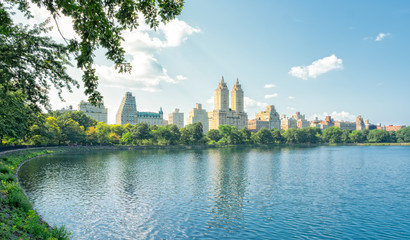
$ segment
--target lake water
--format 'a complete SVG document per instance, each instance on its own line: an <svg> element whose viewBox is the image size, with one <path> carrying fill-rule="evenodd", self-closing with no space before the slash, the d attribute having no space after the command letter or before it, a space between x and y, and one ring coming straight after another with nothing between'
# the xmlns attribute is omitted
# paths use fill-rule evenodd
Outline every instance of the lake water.
<svg viewBox="0 0 410 240"><path fill-rule="evenodd" d="M362 239L410 239L410 147L400 146L333 146L314 147L292 148L287 147L261 148L240 147L234 148L195 150L102 151L98 152L56 154L34 159L23 165L19 172L19 181L37 212L51 225L65 225L75 239L243 239L276 239L280 238L307 239Z"/></svg>

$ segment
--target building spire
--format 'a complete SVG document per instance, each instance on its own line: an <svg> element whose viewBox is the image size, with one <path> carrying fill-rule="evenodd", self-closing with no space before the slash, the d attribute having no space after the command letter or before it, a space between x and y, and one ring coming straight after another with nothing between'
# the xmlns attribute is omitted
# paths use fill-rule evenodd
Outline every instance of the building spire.
<svg viewBox="0 0 410 240"><path fill-rule="evenodd" d="M239 84L239 81L237 77L236 84Z"/></svg>
<svg viewBox="0 0 410 240"><path fill-rule="evenodd" d="M224 77L222 76L221 82L223 85L224 81Z"/></svg>

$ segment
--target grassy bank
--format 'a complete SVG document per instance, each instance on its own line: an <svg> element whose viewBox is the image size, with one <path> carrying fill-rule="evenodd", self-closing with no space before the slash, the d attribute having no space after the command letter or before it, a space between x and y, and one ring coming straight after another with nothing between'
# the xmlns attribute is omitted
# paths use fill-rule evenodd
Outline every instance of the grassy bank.
<svg viewBox="0 0 410 240"><path fill-rule="evenodd" d="M27 199L22 190L18 185L16 178L16 172L19 165L23 162L32 158L43 155L53 153L49 150L28 150L24 151L19 151L8 154L3 154L0 158L0 178L1 182L0 187L0 239L69 239L69 233L62 227L51 227L43 221L40 218L33 209L31 204Z"/></svg>

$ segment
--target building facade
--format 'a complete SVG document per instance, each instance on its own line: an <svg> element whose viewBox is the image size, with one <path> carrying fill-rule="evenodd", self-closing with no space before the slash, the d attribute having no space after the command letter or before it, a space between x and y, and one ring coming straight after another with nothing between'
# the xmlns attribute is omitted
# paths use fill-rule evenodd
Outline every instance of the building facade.
<svg viewBox="0 0 410 240"><path fill-rule="evenodd" d="M173 113L168 114L168 124L174 124L179 128L183 128L184 126L184 113L180 112L180 110L179 109L175 109Z"/></svg>
<svg viewBox="0 0 410 240"><path fill-rule="evenodd" d="M151 126L153 125L157 125L161 126L164 125L163 112L161 107L158 113L154 112L138 112L137 109L135 99L131 92L127 92L123 98L117 113L116 116L116 124L130 124L134 125L138 123L146 123Z"/></svg>
<svg viewBox="0 0 410 240"><path fill-rule="evenodd" d="M197 103L195 107L189 113L189 115L187 119L187 124L191 124L199 122L202 123L204 135L205 134L207 133L209 129L209 125L208 114L205 109L202 109L202 105L198 103Z"/></svg>
<svg viewBox="0 0 410 240"><path fill-rule="evenodd" d="M280 130L281 128L281 122L279 113L275 110L275 106L273 105L268 105L265 111L260 111L262 112L257 113L256 118L248 121L248 129L253 131L256 132L263 128L271 129L275 128Z"/></svg>
<svg viewBox="0 0 410 240"><path fill-rule="evenodd" d="M83 101L82 100L78 106L78 110L84 112L84 114L92 118L98 122L103 122L107 124L107 108L104 107L104 104L97 105L95 106L88 102Z"/></svg>
<svg viewBox="0 0 410 240"><path fill-rule="evenodd" d="M365 128L365 124L362 117L360 116L362 115L358 115L356 119L356 130L364 130Z"/></svg>
<svg viewBox="0 0 410 240"><path fill-rule="evenodd" d="M287 130L291 128L297 128L297 120L291 117L292 118L287 117L284 113L281 117L281 129L286 131Z"/></svg>
<svg viewBox="0 0 410 240"><path fill-rule="evenodd" d="M334 124L334 126L339 128L343 130L352 130L352 131L356 130L356 123L354 122L340 121L336 121Z"/></svg>
<svg viewBox="0 0 410 240"><path fill-rule="evenodd" d="M244 112L244 93L238 80L236 82L231 93L231 108L229 108L229 91L227 86L222 76L222 79L214 93L214 109L212 112L208 112L209 125L209 129L217 129L221 125L225 125L225 124L234 126L239 129L242 129L248 126L248 117L246 112Z"/></svg>
<svg viewBox="0 0 410 240"><path fill-rule="evenodd" d="M297 128L301 128L299 129L310 127L310 122L306 120L305 116L304 114L300 114L300 112L296 112L293 116L292 114L292 118L296 120L296 124Z"/></svg>

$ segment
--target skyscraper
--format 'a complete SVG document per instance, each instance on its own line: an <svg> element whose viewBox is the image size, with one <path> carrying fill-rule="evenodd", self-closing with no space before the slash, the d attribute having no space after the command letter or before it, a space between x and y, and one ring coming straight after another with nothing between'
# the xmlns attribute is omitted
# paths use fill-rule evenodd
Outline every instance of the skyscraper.
<svg viewBox="0 0 410 240"><path fill-rule="evenodd" d="M117 113L116 116L116 124L127 124L127 123L135 125L137 122L137 111L135 99L131 92L126 92L125 96L123 98Z"/></svg>
<svg viewBox="0 0 410 240"><path fill-rule="evenodd" d="M225 125L225 124L234 126L239 129L242 129L248 126L248 118L247 113L244 112L244 94L238 79L235 84L231 93L231 98L232 104L230 109L229 106L229 91L227 86L222 76L221 81L218 86L214 93L214 109L212 112L208 112L209 124L209 129L218 129L219 125Z"/></svg>

